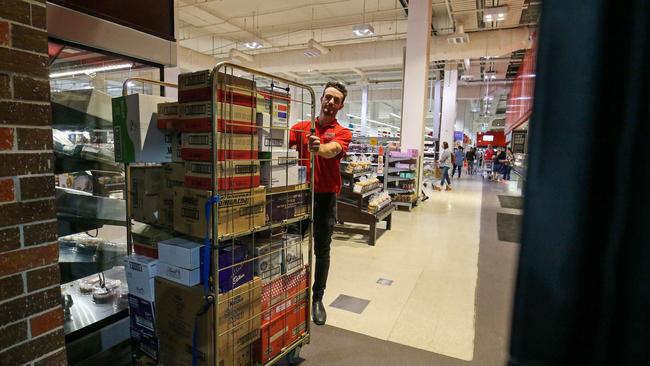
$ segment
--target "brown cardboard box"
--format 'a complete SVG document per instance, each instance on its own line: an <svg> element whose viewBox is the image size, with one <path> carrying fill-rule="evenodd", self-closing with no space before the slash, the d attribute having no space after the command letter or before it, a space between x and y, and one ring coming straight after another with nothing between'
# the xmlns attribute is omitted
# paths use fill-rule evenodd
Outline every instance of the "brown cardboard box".
<svg viewBox="0 0 650 366"><path fill-rule="evenodd" d="M184 182L184 163L164 163L162 166L163 171L162 178L162 189L159 197L160 201L159 206L161 211L160 220L161 225L168 228L173 228L173 188L183 186Z"/></svg>
<svg viewBox="0 0 650 366"><path fill-rule="evenodd" d="M145 255L154 258L158 258L158 242L161 241L173 238L174 236L165 231L149 225L135 226L132 232L132 238L134 250L138 249L137 253Z"/></svg>
<svg viewBox="0 0 650 366"><path fill-rule="evenodd" d="M219 358L217 365L232 366L252 366L250 344L259 338L261 324L259 315L261 310L261 282L258 277L253 280L231 291L218 296L218 307L219 329L215 333L212 307L203 315L198 317L197 350L199 365L211 366L214 355L210 343L215 342L218 348ZM157 277L155 282L156 296L156 315L157 333L160 344L160 364L167 366L190 366L192 362L192 339L196 315L205 303L202 286L188 287Z"/></svg>
<svg viewBox="0 0 650 366"><path fill-rule="evenodd" d="M219 161L214 164L217 168L217 182L219 190L236 190L252 188L260 185L260 162L257 160L228 160L226 161ZM213 164L211 162L191 161L185 162L185 186L189 188L212 190L214 186L212 179L212 168Z"/></svg>
<svg viewBox="0 0 650 366"><path fill-rule="evenodd" d="M221 192L221 202L218 207L218 223L219 237L246 232L253 228L265 225L265 188L261 186L256 188ZM206 230L205 213L205 204L212 191L175 187L174 192L174 230L198 238L204 238Z"/></svg>
<svg viewBox="0 0 650 366"><path fill-rule="evenodd" d="M160 205L160 196L162 189L162 175L163 171L161 167L131 167L131 211L133 219L145 223L156 225L162 225Z"/></svg>

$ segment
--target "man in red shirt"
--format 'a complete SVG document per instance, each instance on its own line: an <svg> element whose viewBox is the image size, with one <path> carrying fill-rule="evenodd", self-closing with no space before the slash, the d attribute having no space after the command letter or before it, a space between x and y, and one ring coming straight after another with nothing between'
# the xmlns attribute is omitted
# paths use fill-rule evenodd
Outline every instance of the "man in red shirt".
<svg viewBox="0 0 650 366"><path fill-rule="evenodd" d="M352 135L348 129L340 125L336 118L337 112L343 108L347 90L343 84L336 82L327 82L321 100L321 108L320 115L316 119L315 130L312 134L310 121L303 121L292 126L290 134L290 146L297 148L301 159L302 163L307 166L307 176L310 177L310 153L316 154L314 158L314 180L313 184L314 194L314 233L314 251L316 259L315 275L313 287L312 319L318 326L326 323L326 312L322 301L329 271L331 238L336 220L337 195L341 190L340 159L346 154Z"/></svg>

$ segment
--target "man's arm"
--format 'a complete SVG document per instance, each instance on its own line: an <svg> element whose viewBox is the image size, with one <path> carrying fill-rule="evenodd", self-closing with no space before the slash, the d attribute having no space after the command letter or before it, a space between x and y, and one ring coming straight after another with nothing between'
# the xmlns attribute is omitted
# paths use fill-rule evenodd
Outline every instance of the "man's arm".
<svg viewBox="0 0 650 366"><path fill-rule="evenodd" d="M318 153L318 155L328 159L336 157L342 150L341 146L338 142L334 141L329 143L323 144L321 144Z"/></svg>

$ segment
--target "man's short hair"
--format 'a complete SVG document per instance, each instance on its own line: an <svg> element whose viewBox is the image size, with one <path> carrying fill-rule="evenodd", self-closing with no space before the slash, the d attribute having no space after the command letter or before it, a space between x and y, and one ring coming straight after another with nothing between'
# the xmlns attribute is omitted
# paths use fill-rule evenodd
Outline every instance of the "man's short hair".
<svg viewBox="0 0 650 366"><path fill-rule="evenodd" d="M333 81L329 81L324 87L322 96L324 96L326 89L331 87L336 89L342 93L343 94L343 98L342 103L346 98L348 93L346 88L345 85L339 82Z"/></svg>

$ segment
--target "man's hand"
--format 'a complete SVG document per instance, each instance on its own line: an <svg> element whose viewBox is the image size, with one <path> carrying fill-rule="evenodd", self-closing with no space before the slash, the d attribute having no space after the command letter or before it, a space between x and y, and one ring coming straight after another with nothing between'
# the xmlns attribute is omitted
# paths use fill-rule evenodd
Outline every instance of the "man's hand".
<svg viewBox="0 0 650 366"><path fill-rule="evenodd" d="M314 153L318 153L320 149L320 137L315 135L310 135L309 138L309 148L310 152Z"/></svg>

